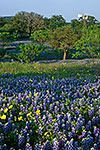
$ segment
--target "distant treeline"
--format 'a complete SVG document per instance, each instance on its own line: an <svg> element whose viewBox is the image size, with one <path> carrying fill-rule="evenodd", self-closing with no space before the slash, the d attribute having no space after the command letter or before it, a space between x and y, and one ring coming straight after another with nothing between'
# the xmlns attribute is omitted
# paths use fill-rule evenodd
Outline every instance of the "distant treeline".
<svg viewBox="0 0 100 150"><path fill-rule="evenodd" d="M65 20L62 15L54 15L50 18L44 17L41 15L34 12L27 12L21 11L14 16L4 17L0 17L0 40L3 48L5 44L15 40L22 39L32 39L35 41L39 42L40 44L44 44L45 42L51 47L54 49L63 50L64 52L63 59L66 59L66 55L68 51L74 48L76 50L73 54L73 57L80 57L85 54L86 58L88 54L92 57L96 57L98 55L99 57L100 43L100 26L99 21L93 16L89 16L85 21L82 16L78 19L72 19L70 23Z"/></svg>

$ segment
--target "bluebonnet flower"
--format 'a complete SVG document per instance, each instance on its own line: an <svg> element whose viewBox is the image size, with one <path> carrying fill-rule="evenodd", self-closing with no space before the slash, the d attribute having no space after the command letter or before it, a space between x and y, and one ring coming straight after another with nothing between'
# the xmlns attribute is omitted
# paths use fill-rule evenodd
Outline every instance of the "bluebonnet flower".
<svg viewBox="0 0 100 150"><path fill-rule="evenodd" d="M89 117L90 117L94 116L94 107L92 107L92 108L88 110L88 113Z"/></svg>
<svg viewBox="0 0 100 150"><path fill-rule="evenodd" d="M89 135L85 138L83 138L81 142L84 150L89 149L93 146L93 137Z"/></svg>
<svg viewBox="0 0 100 150"><path fill-rule="evenodd" d="M66 121L66 130L68 130L70 125L69 121Z"/></svg>
<svg viewBox="0 0 100 150"><path fill-rule="evenodd" d="M20 135L19 133L18 140L18 147L21 148L22 148L25 143L25 137Z"/></svg>
<svg viewBox="0 0 100 150"><path fill-rule="evenodd" d="M25 150L32 150L32 145L31 147L29 143L26 143L26 145Z"/></svg>
<svg viewBox="0 0 100 150"><path fill-rule="evenodd" d="M43 150L51 150L50 143L51 142L47 141L46 142L44 145Z"/></svg>
<svg viewBox="0 0 100 150"><path fill-rule="evenodd" d="M59 130L59 127L57 123L54 124L54 130L56 134Z"/></svg>
<svg viewBox="0 0 100 150"><path fill-rule="evenodd" d="M59 150L59 144L56 138L54 139L53 140L53 144L52 149L55 150Z"/></svg>
<svg viewBox="0 0 100 150"><path fill-rule="evenodd" d="M43 146L37 143L38 144L36 144L34 149L37 150L43 150Z"/></svg>

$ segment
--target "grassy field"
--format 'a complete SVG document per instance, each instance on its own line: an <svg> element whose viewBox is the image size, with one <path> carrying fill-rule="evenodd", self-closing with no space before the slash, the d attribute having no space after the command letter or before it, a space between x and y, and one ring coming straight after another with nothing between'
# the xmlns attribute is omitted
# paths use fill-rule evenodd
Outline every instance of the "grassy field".
<svg viewBox="0 0 100 150"><path fill-rule="evenodd" d="M39 63L29 64L25 63L11 62L7 62L5 63L1 63L0 66L0 76L7 73L11 74L11 73L17 76L26 75L42 75L50 77L50 76L54 76L56 78L74 77L89 77L100 76L100 64L85 64L87 65L83 64L74 64L58 63Z"/></svg>

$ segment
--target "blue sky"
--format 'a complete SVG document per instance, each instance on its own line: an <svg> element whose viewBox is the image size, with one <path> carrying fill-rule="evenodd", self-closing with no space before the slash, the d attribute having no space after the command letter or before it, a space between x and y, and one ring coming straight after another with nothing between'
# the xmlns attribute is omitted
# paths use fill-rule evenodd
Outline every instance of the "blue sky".
<svg viewBox="0 0 100 150"><path fill-rule="evenodd" d="M0 0L0 16L9 16L14 15L19 12L21 11L34 12L42 15L49 18L53 15L61 15L66 19L64 20L69 21L73 19L78 19L78 13L82 13L81 14L85 13L89 15L95 16L97 20L99 20L100 22L100 0Z"/></svg>

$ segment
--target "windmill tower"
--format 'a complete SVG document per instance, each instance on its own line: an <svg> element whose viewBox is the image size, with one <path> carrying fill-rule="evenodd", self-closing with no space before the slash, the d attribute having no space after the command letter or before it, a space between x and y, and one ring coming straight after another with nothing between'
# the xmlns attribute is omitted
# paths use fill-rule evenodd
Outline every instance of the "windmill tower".
<svg viewBox="0 0 100 150"><path fill-rule="evenodd" d="M78 14L79 19L81 17L82 17L84 21L84 26L86 26L86 20L88 19L88 15L86 14Z"/></svg>

